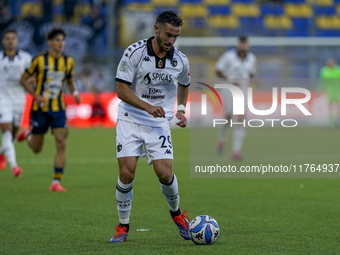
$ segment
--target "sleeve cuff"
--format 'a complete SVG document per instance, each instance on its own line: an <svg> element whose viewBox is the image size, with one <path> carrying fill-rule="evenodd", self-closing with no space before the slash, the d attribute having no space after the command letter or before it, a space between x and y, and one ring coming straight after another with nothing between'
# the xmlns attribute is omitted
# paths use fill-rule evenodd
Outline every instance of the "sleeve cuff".
<svg viewBox="0 0 340 255"><path fill-rule="evenodd" d="M115 81L120 82L125 84L130 85L133 83L119 78L116 78Z"/></svg>
<svg viewBox="0 0 340 255"><path fill-rule="evenodd" d="M178 83L180 86L186 87L190 86L190 83L186 85L185 85Z"/></svg>

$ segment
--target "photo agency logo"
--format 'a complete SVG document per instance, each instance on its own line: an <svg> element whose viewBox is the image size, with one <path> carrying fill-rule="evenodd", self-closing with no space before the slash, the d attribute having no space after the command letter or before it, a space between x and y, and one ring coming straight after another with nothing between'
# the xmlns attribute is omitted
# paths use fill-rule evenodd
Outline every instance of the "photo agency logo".
<svg viewBox="0 0 340 255"><path fill-rule="evenodd" d="M200 84L205 86L215 93L220 102L221 106L223 106L222 101L218 93L214 88L219 89L228 89L232 96L232 116L245 116L245 111L246 101L247 101L248 110L254 115L259 116L267 116L273 114L276 110L278 106L278 100L279 96L277 87L272 87L272 106L268 109L257 109L254 107L252 87L248 87L246 100L243 91L237 86L230 84L215 84L214 87L204 83L198 82ZM303 104L309 102L311 98L311 92L307 89L296 87L281 87L281 100L280 105L281 111L280 116L287 116L287 105L294 105L306 116L310 116L312 115ZM241 122L233 122L232 117L230 120L224 119L213 119L213 127L220 125L240 125L252 127L261 127L269 123L273 128L278 121L283 127L295 127L299 124L296 119L272 119L268 118L250 119L245 119ZM201 115L207 115L207 94L201 94ZM217 104L215 99L210 91L204 88L196 87L207 93L213 100L216 106ZM303 96L303 98L287 98L287 94L292 93ZM223 102L225 105L231 102Z"/></svg>
<svg viewBox="0 0 340 255"><path fill-rule="evenodd" d="M207 115L207 96L206 94L202 94L201 97L201 114L203 115ZM197 83L202 85L208 88L212 91L214 92L214 93L217 97L221 105L222 106L223 106L222 101L217 91L211 86L207 84L201 82L197 82ZM217 105L216 101L214 97L210 91L204 88L198 87L197 88L205 92L211 97L215 104L216 105Z"/></svg>

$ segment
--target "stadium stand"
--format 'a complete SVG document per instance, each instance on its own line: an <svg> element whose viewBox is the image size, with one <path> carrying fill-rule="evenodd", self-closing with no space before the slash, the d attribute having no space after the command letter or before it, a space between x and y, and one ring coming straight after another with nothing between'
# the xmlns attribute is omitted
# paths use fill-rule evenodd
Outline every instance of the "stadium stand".
<svg viewBox="0 0 340 255"><path fill-rule="evenodd" d="M138 12L143 11L152 13L155 15L167 9L171 9L179 12L190 27L184 30L185 36L193 36L197 35L197 29L202 30L202 35L211 36L222 36L227 35L234 36L245 33L250 35L267 36L339 36L340 0L267 0L262 1L248 0L170 0L166 1L160 0L122 0L118 1L124 9L134 12ZM74 24L89 24L89 21L93 15L94 3L99 1L87 0L15 0L11 1L1 1L8 4L13 21L33 17L39 20L47 21L62 22L68 21ZM101 1L101 16L105 21L105 14L107 11L106 1ZM0 20L1 31L6 27L6 21Z"/></svg>
<svg viewBox="0 0 340 255"><path fill-rule="evenodd" d="M186 36L195 36L195 28L203 29L201 35L222 36L228 35L233 36L244 34L264 36L338 36L338 16L340 13L340 0L290 0L266 1L242 0L172 0L168 1L154 0L127 0L122 3L131 10L146 10L157 14L162 10L167 7L178 10L184 19L193 29L185 29Z"/></svg>

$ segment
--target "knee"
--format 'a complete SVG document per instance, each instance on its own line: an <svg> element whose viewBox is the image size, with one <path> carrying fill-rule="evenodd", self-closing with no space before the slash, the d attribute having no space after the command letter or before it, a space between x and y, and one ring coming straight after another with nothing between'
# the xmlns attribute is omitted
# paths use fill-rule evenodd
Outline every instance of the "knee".
<svg viewBox="0 0 340 255"><path fill-rule="evenodd" d="M172 172L170 173L164 173L159 176L158 177L160 182L164 184L170 184L173 179L173 174Z"/></svg>
<svg viewBox="0 0 340 255"><path fill-rule="evenodd" d="M171 176L173 175L166 175L168 176L163 176L158 178L160 183L167 184L171 183L173 177Z"/></svg>
<svg viewBox="0 0 340 255"><path fill-rule="evenodd" d="M32 151L36 154L40 153L42 150L42 146L34 146L33 148L32 146Z"/></svg>
<svg viewBox="0 0 340 255"><path fill-rule="evenodd" d="M160 182L164 184L170 184L173 178L172 165L172 160L162 160L157 162L154 161L154 167L156 174L159 179Z"/></svg>
<svg viewBox="0 0 340 255"><path fill-rule="evenodd" d="M124 184L128 184L132 182L134 179L134 172L127 168L124 168L120 170L120 174L119 177L120 181Z"/></svg>
<svg viewBox="0 0 340 255"><path fill-rule="evenodd" d="M60 151L65 151L66 149L66 140L62 139L63 140L58 140L56 144L57 150Z"/></svg>

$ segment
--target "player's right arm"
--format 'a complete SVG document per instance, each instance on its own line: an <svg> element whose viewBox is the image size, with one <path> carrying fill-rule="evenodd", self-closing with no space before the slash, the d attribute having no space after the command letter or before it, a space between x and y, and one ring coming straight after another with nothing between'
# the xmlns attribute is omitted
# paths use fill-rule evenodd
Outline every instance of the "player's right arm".
<svg viewBox="0 0 340 255"><path fill-rule="evenodd" d="M141 58L141 53L137 52L132 53L127 50L126 49L117 69L116 79L117 83L117 94L118 98L127 103L137 108L145 111L149 114L155 117L161 117L165 118L165 113L164 109L160 106L153 106L137 97L130 89L130 85L131 85L135 76L135 72L137 71L137 67Z"/></svg>
<svg viewBox="0 0 340 255"><path fill-rule="evenodd" d="M39 107L44 107L46 102L46 99L42 96L36 93L31 86L30 83L32 79L29 78L37 71L35 71L38 64L37 58L36 58L34 59L33 59L31 64L30 67L25 70L20 79L20 83L25 89L28 92L33 96L35 101L38 103Z"/></svg>
<svg viewBox="0 0 340 255"><path fill-rule="evenodd" d="M127 103L137 108L144 110L155 117L161 117L165 118L165 113L164 109L160 106L153 106L144 101L140 99L130 90L129 85L126 84L122 82L117 82L117 94L118 98Z"/></svg>

